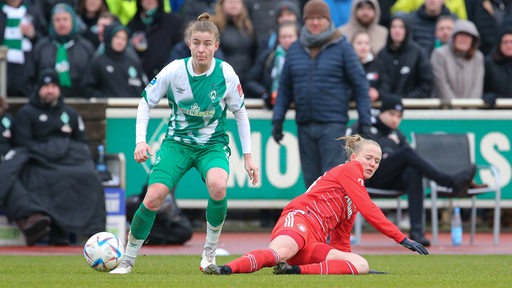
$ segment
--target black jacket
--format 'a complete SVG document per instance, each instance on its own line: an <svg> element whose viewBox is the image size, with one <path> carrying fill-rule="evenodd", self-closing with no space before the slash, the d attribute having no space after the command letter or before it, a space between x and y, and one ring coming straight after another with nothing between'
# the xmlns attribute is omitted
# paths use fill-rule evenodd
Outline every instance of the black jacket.
<svg viewBox="0 0 512 288"><path fill-rule="evenodd" d="M113 25L105 27L105 50L104 54L95 56L88 67L83 76L82 83L85 98L130 97L140 97L148 81L146 76L139 61L133 59L126 54L126 49L122 52L117 52L112 49L111 45L112 39L116 32L124 26L121 25Z"/></svg>
<svg viewBox="0 0 512 288"><path fill-rule="evenodd" d="M15 122L16 122L14 135L15 145L28 148L30 152L34 152L45 157L50 157L47 154L48 149L54 148L60 150L52 140L61 138L86 143L84 123L74 108L65 104L61 95L56 106L52 106L40 102L38 91L34 91L29 100L29 103L25 104L16 114ZM65 151L60 152L65 154Z"/></svg>
<svg viewBox="0 0 512 288"><path fill-rule="evenodd" d="M140 32L144 32L147 40L148 46L145 51L137 51L147 78L153 78L167 64L168 58L174 46L183 40L184 34L184 26L182 18L176 13L165 13L163 9L164 5L163 0L159 0L159 6L153 22L149 25L144 24L141 17L143 10L140 3L142 1L137 1L137 11L135 15L127 25L132 33Z"/></svg>
<svg viewBox="0 0 512 288"><path fill-rule="evenodd" d="M433 78L430 60L416 43L412 41L407 23L405 23L406 34L405 39L401 46L397 49L392 48L391 36L389 34L386 46L379 52L377 57L382 65L382 77L380 81L380 87L379 91L384 97L393 95L402 98L427 98L431 97ZM392 19L398 18L394 16Z"/></svg>
<svg viewBox="0 0 512 288"><path fill-rule="evenodd" d="M14 119L9 113L4 113L0 115L0 157L2 157L12 148L13 144Z"/></svg>
<svg viewBox="0 0 512 288"><path fill-rule="evenodd" d="M103 188L86 145L82 143L61 138L53 140L54 148L47 149L44 156L30 152L25 148L15 148L16 154L11 158L0 163L0 203L9 219L18 220L37 212L45 213L52 218L52 222L69 232L81 235L91 235L105 230L106 212Z"/></svg>

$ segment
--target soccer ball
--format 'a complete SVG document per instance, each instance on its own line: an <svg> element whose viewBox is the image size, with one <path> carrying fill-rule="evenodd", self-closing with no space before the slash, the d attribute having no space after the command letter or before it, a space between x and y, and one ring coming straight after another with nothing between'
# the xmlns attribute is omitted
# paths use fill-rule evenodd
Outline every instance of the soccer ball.
<svg viewBox="0 0 512 288"><path fill-rule="evenodd" d="M124 245L116 235L108 232L99 232L90 237L84 246L84 256L89 266L97 271L104 272L110 271L116 268L121 261L124 254Z"/></svg>

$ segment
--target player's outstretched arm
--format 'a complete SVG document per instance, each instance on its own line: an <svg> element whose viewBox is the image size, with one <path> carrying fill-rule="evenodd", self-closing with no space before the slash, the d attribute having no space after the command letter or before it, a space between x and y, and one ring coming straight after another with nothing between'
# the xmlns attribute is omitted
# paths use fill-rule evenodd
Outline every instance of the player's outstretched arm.
<svg viewBox="0 0 512 288"><path fill-rule="evenodd" d="M421 244L414 241L408 238L406 238L401 242L400 243L401 245L413 251L417 252L422 255L428 255L429 253L425 247Z"/></svg>

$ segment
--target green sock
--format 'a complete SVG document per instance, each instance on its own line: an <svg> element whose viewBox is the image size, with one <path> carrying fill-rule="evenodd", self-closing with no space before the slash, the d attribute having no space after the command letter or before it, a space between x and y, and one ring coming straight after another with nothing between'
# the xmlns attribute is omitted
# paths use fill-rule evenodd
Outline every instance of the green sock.
<svg viewBox="0 0 512 288"><path fill-rule="evenodd" d="M141 204L135 213L131 223L130 229L132 234L135 239L141 239L145 240L149 234L152 227L158 211L152 211L145 207L143 203Z"/></svg>
<svg viewBox="0 0 512 288"><path fill-rule="evenodd" d="M211 225L215 227L221 225L223 222L226 216L227 210L227 199L225 198L221 200L217 201L210 198L208 200L208 204L206 210L206 216L207 222Z"/></svg>

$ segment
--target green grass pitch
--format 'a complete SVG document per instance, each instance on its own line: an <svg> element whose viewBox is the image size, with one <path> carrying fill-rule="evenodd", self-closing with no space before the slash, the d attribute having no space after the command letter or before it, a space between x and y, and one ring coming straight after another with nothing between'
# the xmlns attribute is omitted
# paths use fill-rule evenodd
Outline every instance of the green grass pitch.
<svg viewBox="0 0 512 288"><path fill-rule="evenodd" d="M432 255L424 256L412 255L363 255L369 261L371 269L390 273L383 275L273 275L271 267L252 274L242 274L223 276L203 275L198 268L200 256L139 256L133 272L127 275L111 275L107 273L97 272L88 267L83 256L0 256L0 287L121 287L125 288L138 287L235 287L239 288L250 287L289 287L293 288L322 287L477 287L512 287L512 255ZM217 257L218 264L224 264L231 260L234 256Z"/></svg>

